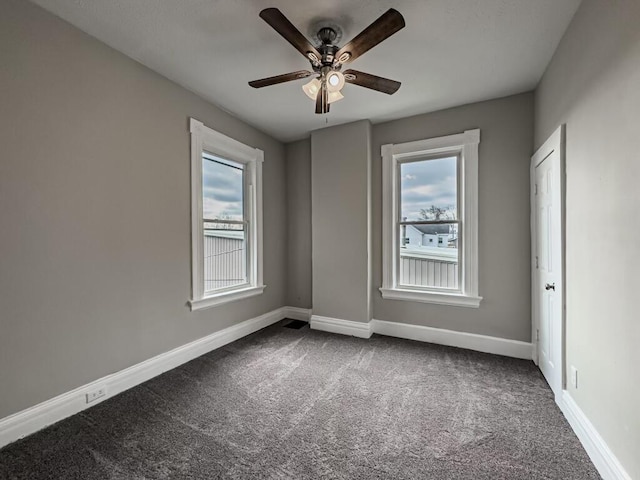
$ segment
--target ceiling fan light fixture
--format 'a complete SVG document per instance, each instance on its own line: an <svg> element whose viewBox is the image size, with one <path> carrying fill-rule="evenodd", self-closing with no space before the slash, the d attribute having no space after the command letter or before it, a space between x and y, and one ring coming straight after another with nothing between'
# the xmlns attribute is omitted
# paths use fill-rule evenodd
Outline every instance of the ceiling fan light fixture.
<svg viewBox="0 0 640 480"><path fill-rule="evenodd" d="M316 101L318 95L322 85L320 80L318 78L314 78L306 84L302 86L304 92L311 100ZM331 91L331 89L327 88L328 96L328 103L332 103L340 100L344 98L344 97L339 90ZM328 82L326 86L329 86Z"/></svg>
<svg viewBox="0 0 640 480"><path fill-rule="evenodd" d="M344 96L338 91L334 91L336 92L329 92L328 95L328 103L330 104L334 102L338 101L344 98Z"/></svg>
<svg viewBox="0 0 640 480"><path fill-rule="evenodd" d="M345 81L344 75L338 71L333 71L328 74L326 78L327 84L327 88L329 92L339 92L344 87Z"/></svg>
<svg viewBox="0 0 640 480"><path fill-rule="evenodd" d="M302 86L304 92L310 99L315 101L318 93L321 87L321 83L317 78L313 78L311 81Z"/></svg>

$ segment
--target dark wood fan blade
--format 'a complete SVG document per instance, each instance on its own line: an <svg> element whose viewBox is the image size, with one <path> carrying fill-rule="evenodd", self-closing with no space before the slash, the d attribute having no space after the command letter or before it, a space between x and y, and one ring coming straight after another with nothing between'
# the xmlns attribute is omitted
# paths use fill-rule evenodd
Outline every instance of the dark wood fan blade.
<svg viewBox="0 0 640 480"><path fill-rule="evenodd" d="M325 82L323 83L320 90L317 95L316 100L316 106L315 113L320 114L329 113L328 93Z"/></svg>
<svg viewBox="0 0 640 480"><path fill-rule="evenodd" d="M315 55L316 61L320 61L321 55L318 51L298 29L276 8L268 8L261 11L259 16L301 53L309 59L309 54Z"/></svg>
<svg viewBox="0 0 640 480"><path fill-rule="evenodd" d="M311 72L303 70L275 76L252 81L248 84L254 88L260 88L268 86L291 81L296 80L301 78L305 78L314 74Z"/></svg>
<svg viewBox="0 0 640 480"><path fill-rule="evenodd" d="M366 73L354 70L347 70L344 72L345 82L371 89L385 93L390 95L396 92L400 88L401 83L396 81Z"/></svg>
<svg viewBox="0 0 640 480"><path fill-rule="evenodd" d="M339 49L335 56L339 63L344 64L352 61L360 56L398 31L406 25L403 17L396 9L390 9L365 29L346 45ZM342 61L338 60L346 53L350 54L348 58Z"/></svg>

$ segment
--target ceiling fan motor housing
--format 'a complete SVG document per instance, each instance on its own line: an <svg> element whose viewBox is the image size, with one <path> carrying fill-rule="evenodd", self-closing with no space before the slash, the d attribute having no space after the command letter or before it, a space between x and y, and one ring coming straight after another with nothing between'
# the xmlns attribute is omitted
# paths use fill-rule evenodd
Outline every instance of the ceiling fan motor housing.
<svg viewBox="0 0 640 480"><path fill-rule="evenodd" d="M320 61L322 65L321 66L313 65L315 71L319 72L321 70L325 67L332 66L334 62L335 57L338 47L333 44L339 34L331 27L323 27L318 31L317 36L322 43L322 44L319 48L321 55Z"/></svg>

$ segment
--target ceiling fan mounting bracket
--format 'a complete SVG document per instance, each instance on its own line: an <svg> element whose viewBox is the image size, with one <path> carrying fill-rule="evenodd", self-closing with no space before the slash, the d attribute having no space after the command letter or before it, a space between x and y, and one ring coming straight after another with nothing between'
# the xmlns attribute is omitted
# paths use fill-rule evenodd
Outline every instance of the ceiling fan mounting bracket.
<svg viewBox="0 0 640 480"><path fill-rule="evenodd" d="M321 41L322 45L333 45L338 35L335 29L331 27L323 27L318 31L317 36L320 41Z"/></svg>
<svg viewBox="0 0 640 480"><path fill-rule="evenodd" d="M307 27L307 32L313 43L317 49L326 43L336 45L340 43L343 37L343 29L335 20L328 18L320 18L309 23Z"/></svg>

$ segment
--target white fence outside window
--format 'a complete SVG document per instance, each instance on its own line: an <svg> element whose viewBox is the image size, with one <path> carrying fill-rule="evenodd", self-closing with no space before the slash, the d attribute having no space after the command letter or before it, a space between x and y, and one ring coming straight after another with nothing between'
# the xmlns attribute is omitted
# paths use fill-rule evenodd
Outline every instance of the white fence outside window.
<svg viewBox="0 0 640 480"><path fill-rule="evenodd" d="M247 282L246 273L246 254L244 236L244 231L205 231L204 240L204 273L205 291L209 291L240 284Z"/></svg>

